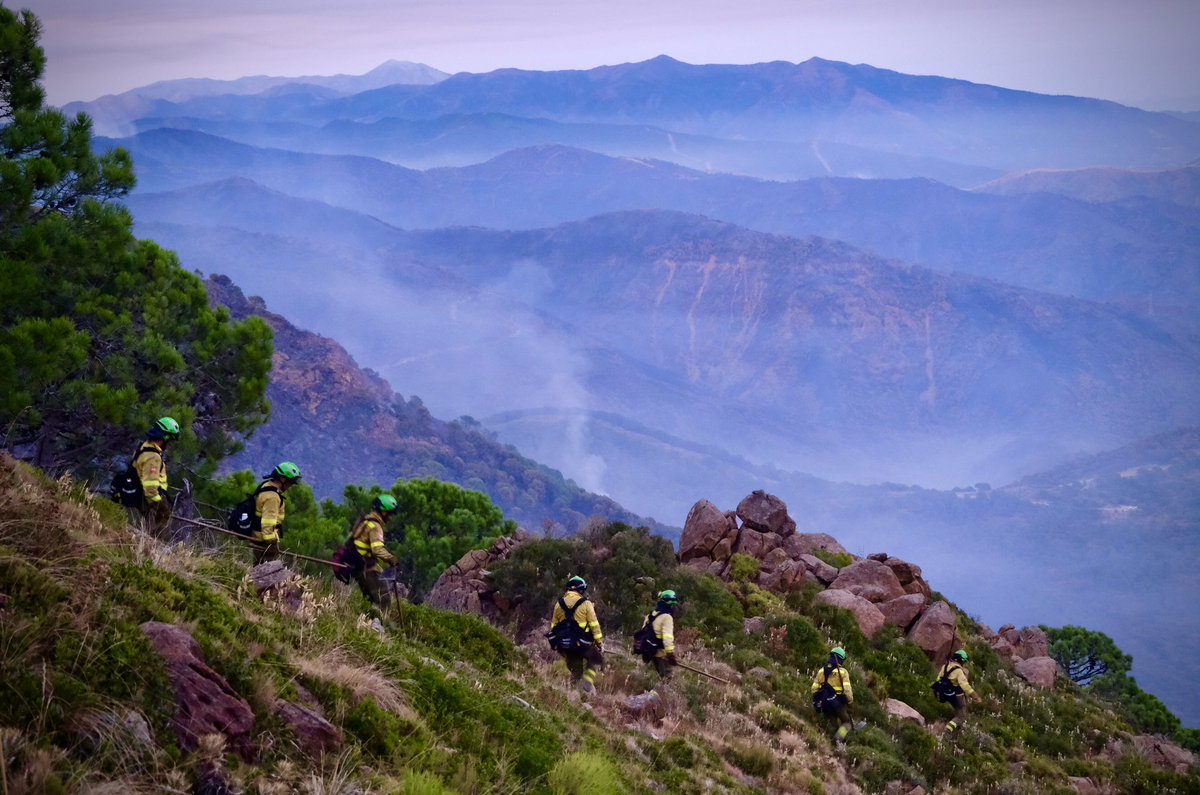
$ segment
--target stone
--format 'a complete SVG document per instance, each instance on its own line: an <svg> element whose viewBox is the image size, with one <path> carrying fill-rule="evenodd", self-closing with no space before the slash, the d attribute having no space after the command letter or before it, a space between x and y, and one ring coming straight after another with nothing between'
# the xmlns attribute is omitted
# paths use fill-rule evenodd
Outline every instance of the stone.
<svg viewBox="0 0 1200 795"><path fill-rule="evenodd" d="M307 708L285 700L276 700L271 711L292 729L296 737L297 744L301 751L311 758L318 758L342 747L344 740L342 731L316 712Z"/></svg>
<svg viewBox="0 0 1200 795"><path fill-rule="evenodd" d="M1180 746L1161 737L1146 735L1137 735L1132 738L1132 742L1135 752L1141 757L1155 766L1172 771L1180 775L1188 775L1190 769L1197 765L1197 759L1196 755Z"/></svg>
<svg viewBox="0 0 1200 795"><path fill-rule="evenodd" d="M258 595L261 596L265 593L277 588L292 579L294 573L279 559L262 563L253 567L250 571L250 576Z"/></svg>
<svg viewBox="0 0 1200 795"><path fill-rule="evenodd" d="M874 603L882 603L905 595L905 591L892 569L877 560L864 559L856 562L840 570L837 577L830 585L831 589L847 590Z"/></svg>
<svg viewBox="0 0 1200 795"><path fill-rule="evenodd" d="M951 646L955 641L956 633L956 617L953 611L945 601L939 600L928 607L914 623L907 633L907 639L923 650L930 659L940 661L945 660L952 651Z"/></svg>
<svg viewBox="0 0 1200 795"><path fill-rule="evenodd" d="M997 632L998 635L1006 640L1015 647L1020 641L1020 637L1014 625L1010 624L1002 625Z"/></svg>
<svg viewBox="0 0 1200 795"><path fill-rule="evenodd" d="M796 533L796 523L788 514L786 504L780 499L761 490L756 490L742 500L737 507L736 514L744 526L763 533L769 533L785 538Z"/></svg>
<svg viewBox="0 0 1200 795"><path fill-rule="evenodd" d="M662 699L656 691L648 691L641 694L629 697L625 700L624 707L629 714L636 718L647 718L660 719L664 711L664 705Z"/></svg>
<svg viewBox="0 0 1200 795"><path fill-rule="evenodd" d="M772 533L758 531L749 527L743 527L738 535L737 540L733 547L734 554L742 554L761 559L781 544L780 537Z"/></svg>
<svg viewBox="0 0 1200 795"><path fill-rule="evenodd" d="M737 530L736 521L731 521L729 517L708 500L700 500L692 506L685 521L679 547L679 561L686 562L695 558L714 558L714 548L728 536L736 535Z"/></svg>
<svg viewBox="0 0 1200 795"><path fill-rule="evenodd" d="M876 561L881 562L885 562L889 557L887 553L872 553L867 555L867 559Z"/></svg>
<svg viewBox="0 0 1200 795"><path fill-rule="evenodd" d="M200 646L185 630L172 625L150 621L139 626L162 661L173 688L176 707L172 720L172 727L183 751L196 750L201 737L211 734L224 734L230 749L247 762L254 762L256 753L250 739L254 724L254 715L248 703L230 686L226 680L206 664Z"/></svg>
<svg viewBox="0 0 1200 795"><path fill-rule="evenodd" d="M990 645L997 655L1010 659L1014 658L1016 653L1011 643L1010 643L1002 637L997 635Z"/></svg>
<svg viewBox="0 0 1200 795"><path fill-rule="evenodd" d="M713 560L719 562L724 562L730 559L733 553L733 548L737 538L737 532L736 530L724 538L714 547L712 555Z"/></svg>
<svg viewBox="0 0 1200 795"><path fill-rule="evenodd" d="M1083 777L1068 777L1068 783L1075 791L1079 795L1101 795L1101 789L1093 782L1091 778Z"/></svg>
<svg viewBox="0 0 1200 795"><path fill-rule="evenodd" d="M507 600L496 598L495 589L489 584L490 570L495 563L508 557L517 547L531 539L531 535L520 529L515 535L499 538L486 550L472 550L464 555L440 575L425 600L425 604L431 607L453 612L477 614L489 619L495 619L512 606Z"/></svg>
<svg viewBox="0 0 1200 795"><path fill-rule="evenodd" d="M921 594L907 594L877 605L887 624L898 627L902 630L907 630L926 608L927 598Z"/></svg>
<svg viewBox="0 0 1200 795"><path fill-rule="evenodd" d="M1015 672L1022 678L1034 686L1044 689L1050 689L1054 686L1058 672L1057 662L1049 657L1042 656L1017 661L1014 666Z"/></svg>
<svg viewBox="0 0 1200 795"><path fill-rule="evenodd" d="M884 616L874 604L848 590L836 589L831 588L816 595L814 602L830 605L848 610L853 614L860 629L866 637L871 638L884 626Z"/></svg>
<svg viewBox="0 0 1200 795"><path fill-rule="evenodd" d="M763 634L766 630L766 617L757 616L744 619L743 624L744 632L748 635L754 636Z"/></svg>
<svg viewBox="0 0 1200 795"><path fill-rule="evenodd" d="M765 555L762 559L760 570L765 572L774 570L785 564L794 562L786 550L781 547L777 546Z"/></svg>
<svg viewBox="0 0 1200 795"><path fill-rule="evenodd" d="M896 699L890 698L885 698L882 704L884 710L888 715L901 720L910 720L921 726L925 726L925 719L917 710L905 703Z"/></svg>
<svg viewBox="0 0 1200 795"><path fill-rule="evenodd" d="M1018 640L1014 647L1017 655L1026 659L1049 656L1049 640L1045 632L1038 627L1024 627L1018 634Z"/></svg>
<svg viewBox="0 0 1200 795"><path fill-rule="evenodd" d="M796 559L804 564L807 569L814 577L818 581L827 586L837 579L839 569L810 554L802 554Z"/></svg>
<svg viewBox="0 0 1200 795"><path fill-rule="evenodd" d="M759 575L758 582L759 587L777 593L788 593L800 590L810 581L810 575L804 565L790 559L777 568L763 572Z"/></svg>
<svg viewBox="0 0 1200 795"><path fill-rule="evenodd" d="M845 548L830 535L822 533L798 533L788 537L785 543L790 554L795 558L805 554L811 554L818 550L833 554L849 554Z"/></svg>

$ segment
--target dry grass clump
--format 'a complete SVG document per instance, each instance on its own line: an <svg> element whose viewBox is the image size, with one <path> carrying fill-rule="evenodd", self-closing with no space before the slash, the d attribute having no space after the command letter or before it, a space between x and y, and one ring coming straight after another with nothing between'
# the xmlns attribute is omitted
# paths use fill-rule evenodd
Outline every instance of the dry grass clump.
<svg viewBox="0 0 1200 795"><path fill-rule="evenodd" d="M417 725L421 724L421 718L410 705L406 695L397 684L375 666L357 659L345 650L337 648L325 651L315 658L297 657L291 660L298 671L305 676L338 685L352 693L357 700L372 699L379 708Z"/></svg>

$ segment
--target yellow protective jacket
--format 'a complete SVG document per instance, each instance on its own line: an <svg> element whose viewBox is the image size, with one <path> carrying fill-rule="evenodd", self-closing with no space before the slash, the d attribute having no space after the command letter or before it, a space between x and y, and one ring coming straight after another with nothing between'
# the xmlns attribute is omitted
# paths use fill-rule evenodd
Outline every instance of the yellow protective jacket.
<svg viewBox="0 0 1200 795"><path fill-rule="evenodd" d="M270 543L279 541L279 527L285 519L285 505L280 484L273 479L268 479L258 486L259 491L255 499L255 507L256 515L260 520L260 530L251 534L254 540ZM274 488L263 488L269 486Z"/></svg>
<svg viewBox="0 0 1200 795"><path fill-rule="evenodd" d="M387 550L384 540L384 521L381 515L376 511L371 511L362 517L355 525L352 531L352 536L356 548L369 568L374 565L375 570L380 571L387 566L395 565L397 561L394 555Z"/></svg>
<svg viewBox="0 0 1200 795"><path fill-rule="evenodd" d="M952 661L944 668L944 673L951 683L963 691L965 695L970 696L976 693L969 683L966 670L959 662Z"/></svg>
<svg viewBox="0 0 1200 795"><path fill-rule="evenodd" d="M592 602L588 600L574 611L574 617L578 625L586 631L590 631L595 643L602 643L603 637L602 631ZM576 591L568 591L563 595L562 600L569 609L584 597ZM567 617L560 604L556 601L553 611L551 622L553 628Z"/></svg>
<svg viewBox="0 0 1200 795"><path fill-rule="evenodd" d="M652 612L643 622L643 629L646 625L647 621L651 622L656 637L661 643L662 647L656 653L656 657L664 657L668 654L673 654L675 649L674 642L674 627L672 613L658 613Z"/></svg>
<svg viewBox="0 0 1200 795"><path fill-rule="evenodd" d="M133 466L141 482L146 503L150 506L158 505L167 489L167 472L163 454L163 447L161 442L156 440L147 440L140 445L133 460Z"/></svg>
<svg viewBox="0 0 1200 795"><path fill-rule="evenodd" d="M845 668L841 666L831 669L828 682L835 693L843 695L848 703L853 703L853 692L849 674ZM811 693L815 694L827 680L824 665L818 672L811 686Z"/></svg>

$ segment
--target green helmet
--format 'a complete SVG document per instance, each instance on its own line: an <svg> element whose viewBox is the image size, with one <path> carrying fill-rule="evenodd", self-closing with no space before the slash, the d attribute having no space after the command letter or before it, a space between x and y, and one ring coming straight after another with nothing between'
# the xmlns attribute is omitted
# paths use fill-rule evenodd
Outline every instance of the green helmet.
<svg viewBox="0 0 1200 795"><path fill-rule="evenodd" d="M658 596L659 601L668 605L674 605L678 603L678 598L674 590L667 589L662 591Z"/></svg>
<svg viewBox="0 0 1200 795"><path fill-rule="evenodd" d="M174 440L179 438L181 431L179 424L176 420L165 415L157 420L151 430L150 436L170 440Z"/></svg>
<svg viewBox="0 0 1200 795"><path fill-rule="evenodd" d="M571 576L567 582L567 589L570 590L583 591L587 589L587 583L581 576Z"/></svg>
<svg viewBox="0 0 1200 795"><path fill-rule="evenodd" d="M398 504L394 496L390 494L381 494L374 499L373 503L373 507L380 512L396 512Z"/></svg>
<svg viewBox="0 0 1200 795"><path fill-rule="evenodd" d="M302 478L299 468L293 463L289 461L284 461L277 465L270 474L274 477L293 480Z"/></svg>
<svg viewBox="0 0 1200 795"><path fill-rule="evenodd" d="M840 647L835 647L830 651L831 656L836 656L839 660L844 662L846 658L846 653L844 648Z"/></svg>
<svg viewBox="0 0 1200 795"><path fill-rule="evenodd" d="M962 649L960 649L954 652L953 656L961 662L966 662L968 659L968 655L966 651Z"/></svg>

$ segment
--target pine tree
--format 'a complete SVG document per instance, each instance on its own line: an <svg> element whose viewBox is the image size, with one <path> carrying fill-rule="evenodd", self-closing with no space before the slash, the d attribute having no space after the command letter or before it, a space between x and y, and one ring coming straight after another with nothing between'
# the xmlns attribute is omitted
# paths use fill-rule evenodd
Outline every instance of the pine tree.
<svg viewBox="0 0 1200 795"><path fill-rule="evenodd" d="M234 324L225 310L211 310L201 279L183 269L173 253L133 236L131 216L117 201L134 186L133 164L127 152L118 148L99 155L92 151L91 120L82 113L71 119L45 104L40 82L46 61L38 42L41 26L34 14L0 9L0 274L0 446L51 471L67 470L85 476L110 467L113 456L126 455L157 415L173 415L187 430L175 458L207 472L237 445L236 436L250 432L265 420L269 409L264 396L272 352L270 330L258 318Z"/></svg>

